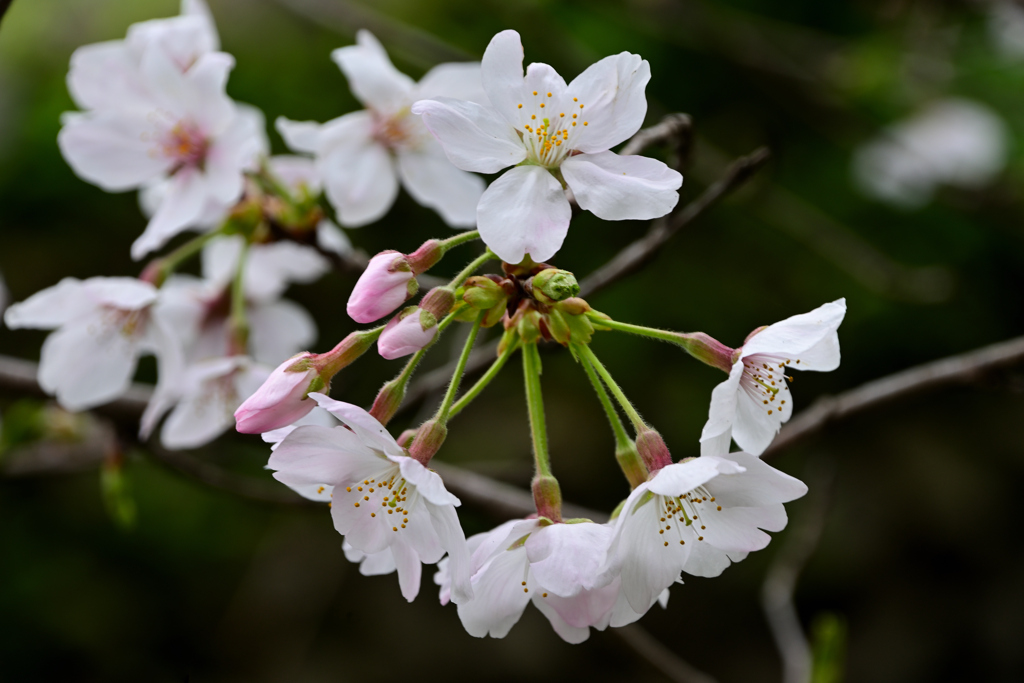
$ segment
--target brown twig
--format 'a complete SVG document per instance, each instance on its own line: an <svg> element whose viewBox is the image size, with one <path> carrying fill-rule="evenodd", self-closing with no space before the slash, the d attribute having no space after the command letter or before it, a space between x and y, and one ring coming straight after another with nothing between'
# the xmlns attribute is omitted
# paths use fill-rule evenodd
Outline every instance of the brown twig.
<svg viewBox="0 0 1024 683"><path fill-rule="evenodd" d="M832 397L821 397L809 408L800 413L784 426L763 457L770 456L823 429L830 423L847 418L897 399L934 388L955 384L968 384L994 369L1019 363L1024 359L1024 336L910 368L870 382Z"/></svg>

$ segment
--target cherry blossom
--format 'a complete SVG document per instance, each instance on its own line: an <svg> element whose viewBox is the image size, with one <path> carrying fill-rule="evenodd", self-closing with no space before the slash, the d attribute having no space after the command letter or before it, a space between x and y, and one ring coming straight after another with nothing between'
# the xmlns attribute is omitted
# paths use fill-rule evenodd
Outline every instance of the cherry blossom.
<svg viewBox="0 0 1024 683"><path fill-rule="evenodd" d="M479 63L441 64L433 69L418 83L395 69L383 48L372 34L362 29L357 35L357 44L335 50L331 55L347 78L353 93L368 109L347 114L323 124L277 119L277 128L292 149L314 155L329 199L337 211L339 220L344 226L357 227L376 221L384 215L394 202L400 182L416 201L437 211L448 224L454 227L471 227L475 224L476 206L484 188L483 180L458 169L448 162L441 148L416 117L410 116L410 107L416 100L438 96L451 96L477 101L486 101L481 89Z"/></svg>
<svg viewBox="0 0 1024 683"><path fill-rule="evenodd" d="M187 16L135 25L125 40L81 48L73 59L68 85L74 97L87 111L65 113L58 143L65 158L80 177L110 192L140 188L166 180L165 197L131 250L137 260L186 228L194 227L213 207L231 204L242 195L244 171L252 170L267 148L262 114L254 108L235 104L223 90L234 60L229 54L215 51L218 40L204 4L197 2L186 2Z"/></svg>
<svg viewBox="0 0 1024 683"><path fill-rule="evenodd" d="M718 576L731 562L741 561L748 553L765 547L771 538L761 530L781 531L788 521L782 504L803 496L807 489L803 483L772 468L755 456L743 452L725 453L715 446L704 445L704 455L664 467L635 489L626 500L616 521L605 570L620 577L622 593L633 611L643 614L667 587L678 580L681 571L704 577Z"/></svg>
<svg viewBox="0 0 1024 683"><path fill-rule="evenodd" d="M10 329L29 328L56 330L43 343L38 380L44 390L55 395L62 406L70 410L83 410L112 400L127 390L141 355L152 353L158 357L162 373L174 374L180 371L183 359L165 319L153 314L159 291L149 283L126 277L95 277L83 281L68 277L56 285L36 293L24 301L10 306L5 313L4 321Z"/></svg>
<svg viewBox="0 0 1024 683"><path fill-rule="evenodd" d="M637 611L622 599L618 576L601 570L612 536L612 527L589 522L552 524L545 520L510 520L489 532L475 535L468 540L471 556L473 599L458 605L458 612L466 632L476 637L503 638L517 622L530 601L543 613L559 636L571 644L588 639L590 626L602 631L609 626L621 626L637 620L647 610ZM442 561L434 581L440 585L441 604L447 604L450 596L450 578L447 565Z"/></svg>
<svg viewBox="0 0 1024 683"><path fill-rule="evenodd" d="M317 405L307 397L311 384L320 378L318 369L307 362L312 355L307 352L290 358L277 367L258 390L243 401L234 414L237 430L242 433L264 433L295 422L310 412Z"/></svg>
<svg viewBox="0 0 1024 683"><path fill-rule="evenodd" d="M277 479L292 487L323 487L332 491L331 510L335 527L353 549L370 556L389 550L394 562L403 596L410 601L418 594L423 563L437 563L446 552L451 559L453 577L453 600L459 604L472 596L468 573L469 559L465 538L455 510L460 500L446 490L440 477L407 454L379 422L357 406L336 401L318 393L311 393L309 397L341 421L341 425L330 427L308 425L291 428L273 451L268 464Z"/></svg>
<svg viewBox="0 0 1024 683"><path fill-rule="evenodd" d="M378 254L371 258L366 268L359 278L351 293L347 305L347 312L356 322L367 323L372 322L395 310L399 306L416 293L418 287L413 270L405 256L394 250L388 250Z"/></svg>
<svg viewBox="0 0 1024 683"><path fill-rule="evenodd" d="M413 354L428 346L437 336L438 328L436 316L418 307L408 307L388 322L378 341L378 351L383 358L391 360Z"/></svg>
<svg viewBox="0 0 1024 683"><path fill-rule="evenodd" d="M797 315L756 331L733 354L734 359L729 378L713 389L708 421L703 428L701 442L723 438L728 445L729 434L745 452L759 456L767 448L781 427L792 415L793 403L788 384L793 379L786 374L792 370L830 371L836 369L841 361L837 331L846 313L845 299L839 299L807 313Z"/></svg>
<svg viewBox="0 0 1024 683"><path fill-rule="evenodd" d="M480 199L475 217L483 240L504 262L519 263L527 254L537 262L549 260L561 246L568 229L572 209L563 189L571 189L580 207L606 220L647 219L665 215L676 205L683 176L659 161L641 156L620 156L608 150L633 135L643 123L647 108L644 90L650 78L649 64L636 55L625 52L599 60L568 84L547 64L532 63L523 74L523 50L518 32L507 30L496 35L489 44L482 60L482 82L492 107L442 96L418 102L412 108L441 143L450 161L463 170L489 174L515 166L489 186Z"/></svg>

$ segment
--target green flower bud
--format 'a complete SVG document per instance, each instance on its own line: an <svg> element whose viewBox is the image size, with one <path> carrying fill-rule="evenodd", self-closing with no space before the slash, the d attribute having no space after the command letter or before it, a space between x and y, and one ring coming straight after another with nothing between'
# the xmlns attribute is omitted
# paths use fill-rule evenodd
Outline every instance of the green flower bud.
<svg viewBox="0 0 1024 683"><path fill-rule="evenodd" d="M552 268L542 271L533 277L532 282L533 296L544 303L558 302L578 295L580 290L577 280L571 272Z"/></svg>

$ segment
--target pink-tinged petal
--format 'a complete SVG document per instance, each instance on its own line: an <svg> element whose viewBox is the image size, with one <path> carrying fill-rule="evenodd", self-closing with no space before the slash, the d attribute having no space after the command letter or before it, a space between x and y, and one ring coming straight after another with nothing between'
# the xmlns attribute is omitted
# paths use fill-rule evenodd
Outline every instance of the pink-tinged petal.
<svg viewBox="0 0 1024 683"><path fill-rule="evenodd" d="M392 312L411 296L409 286L414 277L411 267L401 253L391 250L380 253L371 258L366 268L360 276L351 293L347 305L347 311L350 317L357 322L364 323L372 322Z"/></svg>
<svg viewBox="0 0 1024 683"><path fill-rule="evenodd" d="M324 219L317 225L316 234L316 238L317 244L321 250L333 253L343 257L347 257L353 254L353 247L351 242L343 230L342 230L330 220Z"/></svg>
<svg viewBox="0 0 1024 683"><path fill-rule="evenodd" d="M708 421L703 428L701 436L701 443L714 439L718 439L724 434L731 434L737 411L737 404L739 400L740 384L744 369L743 363L737 361L732 367L728 378L716 386L712 392ZM725 441L725 451L728 451L728 441ZM712 456L719 453L712 452Z"/></svg>
<svg viewBox="0 0 1024 683"><path fill-rule="evenodd" d="M326 427L330 428L338 426L338 421L325 410L315 407L312 411L305 416L299 419L293 424L277 429L262 433L261 437L264 442L271 444L271 450L274 451L283 440L298 427L308 425Z"/></svg>
<svg viewBox="0 0 1024 683"><path fill-rule="evenodd" d="M83 288L94 301L104 305L127 311L140 310L149 306L157 300L159 290L150 283L131 277L92 277L83 282Z"/></svg>
<svg viewBox="0 0 1024 683"><path fill-rule="evenodd" d="M207 194L203 175L196 169L182 169L172 177L166 197L140 237L133 244L131 249L132 259L139 260L152 251L160 248L170 239L192 225L201 216L207 201Z"/></svg>
<svg viewBox="0 0 1024 683"><path fill-rule="evenodd" d="M82 109L141 109L148 110L152 108L152 98L141 77L138 61L122 40L116 40L81 46L72 53L67 80L68 90L77 105Z"/></svg>
<svg viewBox="0 0 1024 683"><path fill-rule="evenodd" d="M441 545L448 552L449 592L450 599L457 604L466 603L475 596L471 583L470 558L468 545L456 512L451 505L428 505L431 522Z"/></svg>
<svg viewBox="0 0 1024 683"><path fill-rule="evenodd" d="M285 437L271 454L267 467L276 471L275 478L297 484L325 484L339 486L362 479L387 467L387 463L381 457L365 446L355 434L341 426L329 427L306 425L297 428Z"/></svg>
<svg viewBox="0 0 1024 683"><path fill-rule="evenodd" d="M709 456L703 456L667 466L658 471L648 483L649 490L660 495L675 497L697 488L716 478L721 472L730 473L739 473L744 471L742 467L733 462Z"/></svg>
<svg viewBox="0 0 1024 683"><path fill-rule="evenodd" d="M390 545L398 575L399 582L402 595L411 603L418 594L421 582L422 565L418 556L409 544L400 539Z"/></svg>
<svg viewBox="0 0 1024 683"><path fill-rule="evenodd" d="M760 398L750 397L741 386L732 433L733 439L741 449L754 455L759 455L765 451L780 430L782 422L782 415L777 413L773 410L772 415L768 414L769 407L763 405Z"/></svg>
<svg viewBox="0 0 1024 683"><path fill-rule="evenodd" d="M116 192L139 187L158 177L173 167L174 160L158 152L156 140L161 132L154 123L143 115L124 114L119 112L104 111L81 114L67 114L62 118L63 126L58 136L58 144L65 159L79 177L110 192Z"/></svg>
<svg viewBox="0 0 1024 683"><path fill-rule="evenodd" d="M4 313L4 323L11 329L29 328L44 329L53 329L81 317L95 315L95 302L88 294L83 282L75 278L68 277L61 280L58 284L39 291L22 302L11 305Z"/></svg>
<svg viewBox="0 0 1024 683"><path fill-rule="evenodd" d="M433 506L457 506L461 504L460 500L446 489L440 476L413 458L402 455L390 455L389 459L393 462L398 464L403 477L417 488L419 494Z"/></svg>
<svg viewBox="0 0 1024 683"><path fill-rule="evenodd" d="M370 516L371 512L367 507L356 507L356 503L339 500L337 494L331 505L331 515L336 531L345 536L347 541L355 548L371 555L381 552L390 547L394 549L395 533L381 514L375 518ZM335 494L345 489L338 487Z"/></svg>
<svg viewBox="0 0 1024 683"><path fill-rule="evenodd" d="M326 155L318 159L318 167L324 182L326 195L337 211L339 222L346 226L357 227L376 221L384 215L393 204L398 192L398 180L392 157L386 148L371 139L366 139L358 146L351 144L334 148Z"/></svg>
<svg viewBox="0 0 1024 683"><path fill-rule="evenodd" d="M564 598L549 592L547 596L535 594L533 598L535 605L543 603L554 609L562 620L568 625L576 628L593 627L603 630L607 627L614 607L621 592L618 578L614 582L606 586L582 592L570 598Z"/></svg>
<svg viewBox="0 0 1024 683"><path fill-rule="evenodd" d="M275 126L289 148L299 152L316 153L319 147L321 124L310 121L301 122L290 120L284 117L278 117L275 122Z"/></svg>
<svg viewBox="0 0 1024 683"><path fill-rule="evenodd" d="M355 405L334 400L320 393L313 392L308 395L321 406L353 430L362 442L379 451L383 455L404 455L404 451L383 425L365 410Z"/></svg>
<svg viewBox="0 0 1024 683"><path fill-rule="evenodd" d="M220 42L214 18L205 0L182 0L180 10L181 16L187 16L196 17L202 20L205 25L206 39L210 50L218 50L220 47Z"/></svg>
<svg viewBox="0 0 1024 683"><path fill-rule="evenodd" d="M473 578L473 599L458 606L458 613L464 627L470 635L481 638L489 635L495 638L503 638L520 618L531 596L529 592L523 590L522 582L527 580L529 573L529 565L525 550L519 548L511 551L498 552Z"/></svg>
<svg viewBox="0 0 1024 683"><path fill-rule="evenodd" d="M523 62L524 52L519 34L513 30L505 30L495 35L488 44L481 62L481 78L483 87L493 107L513 125L518 123L517 106L520 102L524 88Z"/></svg>
<svg viewBox="0 0 1024 683"><path fill-rule="evenodd" d="M210 442L234 426L233 414L244 398L253 393L269 374L271 369L253 365L246 357L232 357L211 359L196 364L189 373L191 377L186 382L180 399L164 423L161 432L161 442L166 448L174 450L196 448Z"/></svg>
<svg viewBox="0 0 1024 683"><path fill-rule="evenodd" d="M514 128L494 109L470 102L444 98L419 100L412 106L411 113L420 115L424 124L437 139L451 163L462 170L483 173L493 173L523 161L527 154L522 141Z"/></svg>
<svg viewBox="0 0 1024 683"><path fill-rule="evenodd" d="M618 590L615 603L608 616L608 626L616 628L624 626L639 620L650 608L654 603L653 601L647 608L641 611L633 610L621 589L620 581L616 580L610 587L616 587ZM662 591L661 596L665 596L665 602L667 605L668 588ZM660 602L660 596L655 600Z"/></svg>
<svg viewBox="0 0 1024 683"><path fill-rule="evenodd" d="M530 534L540 526L536 520L510 520L487 532L473 535L467 542L471 553L471 568L474 575L482 567L496 554L505 550L518 540Z"/></svg>
<svg viewBox="0 0 1024 683"><path fill-rule="evenodd" d="M577 155L566 160L559 166L580 207L605 220L648 220L666 215L675 207L679 198L678 192L683 180L681 175L660 161L643 156L620 156L609 151Z"/></svg>
<svg viewBox="0 0 1024 683"><path fill-rule="evenodd" d="M205 158L203 173L208 195L214 202L226 205L233 205L241 197L244 181L244 172L255 170L259 158L267 153L269 145L265 132L263 115L261 111L247 105L237 105L236 114L227 130L212 141Z"/></svg>
<svg viewBox="0 0 1024 683"><path fill-rule="evenodd" d="M250 335L249 340L252 355L257 361L268 364L275 363L311 346L317 339L317 327L310 313L290 300L280 300L273 303L256 305L249 307Z"/></svg>
<svg viewBox="0 0 1024 683"><path fill-rule="evenodd" d="M483 105L489 105L489 100L483 89L481 75L481 66L479 62L469 62L465 63L446 63L435 66L416 85L412 96L412 100L427 99L445 97L473 102Z"/></svg>
<svg viewBox="0 0 1024 683"><path fill-rule="evenodd" d="M566 642L572 644L578 644L588 640L590 633L589 626L573 626L566 622L552 604L548 602L551 598L568 602L582 602L580 597L565 599L553 595L548 598L533 596L533 603L549 621L556 634Z"/></svg>
<svg viewBox="0 0 1024 683"><path fill-rule="evenodd" d="M391 360L413 354L427 347L436 337L438 328L436 322L433 318L429 318L434 324L424 327L424 314L419 308L414 308L411 312L397 315L388 323L378 339L378 351L383 358Z"/></svg>
<svg viewBox="0 0 1024 683"><path fill-rule="evenodd" d="M85 410L110 401L125 392L135 371L138 355L135 338L122 333L120 326L105 324L99 319L87 321L83 320L65 326L48 336L42 346L38 377L40 385L47 392L55 395L62 406L71 411Z"/></svg>
<svg viewBox="0 0 1024 683"><path fill-rule="evenodd" d="M331 270L330 262L313 248L292 242L274 242L266 245L252 245L246 265L245 286L247 297L251 300L270 302L279 299L291 283L312 283Z"/></svg>
<svg viewBox="0 0 1024 683"><path fill-rule="evenodd" d="M683 545L674 538L667 540L657 532L663 527L659 521L662 510L656 499L644 503L642 498L637 498L633 504L628 501L620 516L626 516L616 533L620 535L616 549L623 592L631 608L637 612L645 612L662 591L676 581L686 560L696 543L690 541ZM643 490L642 486L636 490Z"/></svg>
<svg viewBox="0 0 1024 683"><path fill-rule="evenodd" d="M608 580L600 578L600 571L613 535L611 527L592 523L555 524L542 527L530 535L525 544L532 572L539 584L552 593L564 597L571 597L584 590L589 590L607 584Z"/></svg>
<svg viewBox="0 0 1024 683"><path fill-rule="evenodd" d="M751 337L742 347L742 357L764 354L790 358L794 361L787 368L827 371L834 370L839 364L839 347L836 332L846 313L845 298L821 306L807 313L796 315L769 326ZM805 362L802 356L806 352L811 360Z"/></svg>
<svg viewBox="0 0 1024 683"><path fill-rule="evenodd" d="M404 187L417 202L438 212L449 226L470 228L476 226L476 211L479 200L484 191L485 183L480 177L456 168L445 156L439 143L432 139L416 151L400 152L397 156L398 173Z"/></svg>
<svg viewBox="0 0 1024 683"><path fill-rule="evenodd" d="M316 403L306 397L310 384L319 374L312 368L296 371L291 369L308 353L288 359L274 370L261 387L244 401L234 413L237 431L250 434L259 434L290 425L306 415L316 407Z"/></svg>
<svg viewBox="0 0 1024 683"><path fill-rule="evenodd" d="M361 30L357 34L357 45L340 48L333 51L331 55L346 76L351 90L355 97L367 107L383 112L394 112L408 105L415 83L411 78L400 72L393 66L386 52L379 42L369 31Z"/></svg>
<svg viewBox="0 0 1024 683"><path fill-rule="evenodd" d="M634 54L624 52L603 59L592 65L570 83L567 94L585 105L582 111L584 120L589 124L575 145L578 150L589 153L607 150L632 136L642 126L647 110L645 88L650 79L650 67L647 61Z"/></svg>
<svg viewBox="0 0 1024 683"><path fill-rule="evenodd" d="M197 126L207 135L216 136L222 133L235 115L235 104L226 94L225 88L228 77L235 64L234 58L226 53L218 52L201 55L189 70L184 73L167 52L152 47L144 51L141 62L141 72L154 93L159 95L161 107L176 120L184 119Z"/></svg>
<svg viewBox="0 0 1024 683"><path fill-rule="evenodd" d="M330 503L332 499L333 487L325 484L286 484L295 492L304 498L315 502Z"/></svg>
<svg viewBox="0 0 1024 683"><path fill-rule="evenodd" d="M274 155L267 160L273 174L291 190L296 193L303 191L315 196L320 192L322 185L313 160L307 157L295 155Z"/></svg>
<svg viewBox="0 0 1024 683"><path fill-rule="evenodd" d="M742 507L754 507L789 502L805 495L808 489L803 482L772 467L759 458L744 452L733 452L721 457L733 461L746 469L742 476L721 476L715 479L710 489L723 506Z"/></svg>
<svg viewBox="0 0 1024 683"><path fill-rule="evenodd" d="M536 166L519 166L508 171L491 184L481 197L477 212L478 229L486 245L505 262L519 264L528 253L535 262L547 261L559 250L567 233L571 217L571 207L559 182L546 169Z"/></svg>

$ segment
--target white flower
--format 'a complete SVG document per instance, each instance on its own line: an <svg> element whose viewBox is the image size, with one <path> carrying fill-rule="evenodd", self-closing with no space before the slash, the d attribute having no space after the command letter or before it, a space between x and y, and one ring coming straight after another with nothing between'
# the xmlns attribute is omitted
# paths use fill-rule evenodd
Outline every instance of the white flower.
<svg viewBox="0 0 1024 683"><path fill-rule="evenodd" d="M75 98L87 111L65 113L58 142L66 160L80 177L111 192L143 187L167 179L166 196L131 250L137 260L181 231L202 222L214 207L230 204L242 196L244 171L254 170L257 158L267 150L262 114L253 108L236 105L224 92L227 77L235 62L230 55L216 51L216 34L202 3L186 3L196 14L133 26L126 40L81 48L74 58L68 84Z"/></svg>
<svg viewBox="0 0 1024 683"><path fill-rule="evenodd" d="M257 391L270 374L271 368L253 362L249 357L239 355L208 359L191 364L181 377L174 377L175 382L157 388L142 418L142 434L145 439L160 417L170 409L170 414L161 427L160 442L168 449L189 449L205 445L235 425L234 413L244 400Z"/></svg>
<svg viewBox="0 0 1024 683"><path fill-rule="evenodd" d="M642 125L646 112L645 87L650 78L649 64L638 56L626 52L600 60L567 85L552 67L541 63L530 64L523 78L523 48L517 32L508 30L493 37L482 60L482 82L492 107L443 97L415 103L413 109L442 144L450 162L467 171L494 173L509 166L517 166L491 184L478 202L476 220L483 240L504 262L519 263L527 253L535 261L546 261L558 251L567 232L572 211L559 178L571 189L580 207L606 220L647 219L666 215L677 203L682 176L659 161L641 156L619 156L607 150L632 136Z"/></svg>
<svg viewBox="0 0 1024 683"><path fill-rule="evenodd" d="M127 277L95 277L83 281L70 277L7 309L3 319L9 328L56 329L43 343L38 381L44 390L55 395L64 408L75 411L87 409L112 400L126 391L135 372L138 358L145 353L157 354L162 372L173 374L180 372L182 361L180 350L168 328L152 311L159 293L150 283Z"/></svg>
<svg viewBox="0 0 1024 683"><path fill-rule="evenodd" d="M353 228L376 221L386 213L397 196L399 181L416 201L437 211L446 222L454 227L471 227L475 224L476 206L485 186L482 179L453 167L445 158L443 151L417 118L410 115L410 107L416 100L438 96L452 96L478 101L485 99L480 86L479 64L441 64L433 69L418 83L395 69L381 45L367 30L357 33L357 45L336 49L331 55L347 77L353 93L368 109L344 115L324 124L277 119L277 128L293 150L314 154L329 199L337 211L339 222Z"/></svg>
<svg viewBox="0 0 1024 683"><path fill-rule="evenodd" d="M545 615L558 635L571 644L588 639L590 626L600 629L631 623L641 616L621 600L618 577L601 569L613 534L611 527L588 522L568 524L553 524L538 520L512 520L488 532L475 535L468 540L471 556L473 599L458 605L458 613L466 631L476 637L503 638L520 618L527 604L531 602ZM440 595L442 604L449 602L450 584L447 565L441 563L434 581L441 586Z"/></svg>
<svg viewBox="0 0 1024 683"><path fill-rule="evenodd" d="M785 527L787 517L782 504L804 495L807 489L803 483L776 470L754 456L738 452L717 456L708 454L668 466L654 473L649 480L636 488L627 499L615 524L614 536L609 549L606 570L619 576L624 597L633 611L643 614L666 588L677 581L681 571L704 577L718 576L732 561L740 561L750 552L766 547L771 538L760 529L779 531ZM722 451L705 446L705 453Z"/></svg>
<svg viewBox="0 0 1024 683"><path fill-rule="evenodd" d="M853 169L856 180L866 194L892 204L909 208L918 208L928 203L938 186L947 185L969 189L981 187L991 181L1005 166L1010 141L1006 125L993 110L979 103L962 99L945 99L933 103L913 117L892 126L881 135L858 149L853 160Z"/></svg>
<svg viewBox="0 0 1024 683"><path fill-rule="evenodd" d="M423 563L436 563L447 552L451 560L454 577L453 600L460 603L472 597L468 573L469 559L465 538L455 510L460 501L446 490L440 477L407 454L381 424L365 411L353 405L336 401L316 392L309 397L344 423L331 428L312 425L301 426L291 430L272 452L268 465L278 480L301 492L311 486L332 491L331 510L335 527L353 549L372 557L389 550L397 571L402 594L410 602L418 594Z"/></svg>
<svg viewBox="0 0 1024 683"><path fill-rule="evenodd" d="M701 441L723 440L727 448L730 435L744 451L758 456L768 447L781 427L792 416L793 404L787 381L793 379L785 373L795 370L832 371L840 365L840 352L837 330L846 313L845 299L839 299L807 313L796 315L755 332L734 355L735 360L728 379L713 389L708 421L703 428Z"/></svg>

